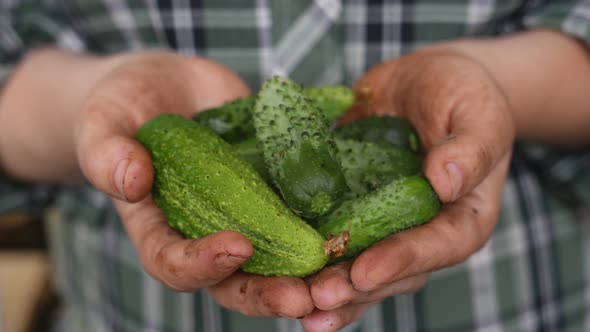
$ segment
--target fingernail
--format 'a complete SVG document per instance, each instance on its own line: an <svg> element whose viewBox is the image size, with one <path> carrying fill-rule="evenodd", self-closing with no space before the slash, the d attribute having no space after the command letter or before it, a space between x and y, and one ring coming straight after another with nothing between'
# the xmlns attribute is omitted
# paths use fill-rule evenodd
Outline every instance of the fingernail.
<svg viewBox="0 0 590 332"><path fill-rule="evenodd" d="M364 281L363 279L361 283L354 283L353 285L356 290L363 292L368 292L373 290L377 288L379 284L375 282L372 278L370 271L366 270L364 276Z"/></svg>
<svg viewBox="0 0 590 332"><path fill-rule="evenodd" d="M364 292L369 292L375 290L378 286L378 285L370 281L368 281L363 284L364 285L358 285L354 287L359 291Z"/></svg>
<svg viewBox="0 0 590 332"><path fill-rule="evenodd" d="M216 263L222 267L227 269L231 269L236 268L243 264L249 258L245 257L229 255L224 255L218 259L217 258Z"/></svg>
<svg viewBox="0 0 590 332"><path fill-rule="evenodd" d="M447 163L445 167L451 184L452 195L451 201L455 201L457 198L461 189L463 182L463 176L460 168L454 163Z"/></svg>
<svg viewBox="0 0 590 332"><path fill-rule="evenodd" d="M122 159L118 164L115 171L114 177L115 185L118 191L121 198L125 200L127 200L124 189L125 175L127 171L130 161L129 159Z"/></svg>

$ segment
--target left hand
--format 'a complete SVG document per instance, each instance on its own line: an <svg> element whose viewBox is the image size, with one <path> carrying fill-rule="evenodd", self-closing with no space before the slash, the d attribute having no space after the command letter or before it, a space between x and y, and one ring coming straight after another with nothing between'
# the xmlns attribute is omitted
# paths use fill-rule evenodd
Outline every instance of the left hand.
<svg viewBox="0 0 590 332"><path fill-rule="evenodd" d="M391 296L417 291L425 284L431 272L460 263L484 245L492 233L498 218L501 194L511 154L511 148L514 138L514 124L504 92L485 68L473 59L452 51L431 49L413 53L375 67L355 85L356 91L368 97L368 102L355 105L343 120L348 122L370 115L394 115L408 119L418 132L424 154L424 172L444 205L434 219L425 225L392 235L368 248L353 261L345 262L328 267L309 279L313 301L317 309L301 321L307 331L334 331L347 325L360 317L371 305Z"/></svg>

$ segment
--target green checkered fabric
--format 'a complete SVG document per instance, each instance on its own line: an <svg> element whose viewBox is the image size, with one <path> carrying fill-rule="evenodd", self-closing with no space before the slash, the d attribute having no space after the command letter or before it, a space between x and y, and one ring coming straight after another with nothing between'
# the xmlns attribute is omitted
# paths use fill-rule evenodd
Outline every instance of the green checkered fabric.
<svg viewBox="0 0 590 332"><path fill-rule="evenodd" d="M232 68L256 90L264 80L274 74L288 75L306 85L351 84L373 65L437 42L463 37L496 36L539 27L557 29L590 44L590 1L426 0L236 0L5 0L0 2L0 78L6 78L28 50L49 43L75 51L103 54L156 48L209 57ZM541 145L518 141L503 193L500 221L491 239L463 264L436 272L424 288L417 293L389 298L371 309L361 320L347 327L344 331L590 331L590 204L590 154L555 151ZM64 299L64 310L56 330L72 331L303 331L296 320L250 318L221 308L204 293L182 294L171 292L145 273L108 197L90 187L62 188L23 185L5 181L0 184L0 211L30 208L49 212L49 235L56 271L55 281Z"/></svg>

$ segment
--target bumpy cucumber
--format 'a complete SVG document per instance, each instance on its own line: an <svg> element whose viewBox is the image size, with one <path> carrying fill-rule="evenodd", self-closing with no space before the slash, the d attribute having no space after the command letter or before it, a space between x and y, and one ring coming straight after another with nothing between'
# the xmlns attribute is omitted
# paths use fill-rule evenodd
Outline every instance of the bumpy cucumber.
<svg viewBox="0 0 590 332"><path fill-rule="evenodd" d="M361 142L350 139L335 139L339 150L339 155L345 174L346 181L350 191L345 194L346 199L350 199L363 196L381 187L398 178L418 174L421 172L422 164L421 158L416 154L404 149L393 147L389 145L372 142Z"/></svg>
<svg viewBox="0 0 590 332"><path fill-rule="evenodd" d="M254 109L253 117L256 135L263 153L266 166L273 181L287 203L296 214L308 218L314 218L325 214L339 205L344 194L348 190L337 152L337 147L332 139L330 130L321 113L302 93L302 89L300 85L286 78L275 77L264 83Z"/></svg>
<svg viewBox="0 0 590 332"><path fill-rule="evenodd" d="M439 210L440 204L437 196L426 178L418 175L398 179L360 198L344 201L341 206L330 214L319 219L318 231L323 235L328 237L346 232L350 235L348 250L344 258L354 257L371 245L394 233L423 224L432 219Z"/></svg>
<svg viewBox="0 0 590 332"><path fill-rule="evenodd" d="M338 149L338 153L346 182L350 190L344 194L345 199L350 199L362 196L392 181L401 177L420 174L422 166L422 161L418 155L404 149L393 147L389 145L372 142L361 142L350 139L341 139L335 138ZM252 165L267 183L271 183L271 179L265 164L261 150L257 147L257 138L252 138L232 145L242 158Z"/></svg>
<svg viewBox="0 0 590 332"><path fill-rule="evenodd" d="M155 170L153 197L166 216L170 225L189 238L199 238L224 230L234 230L242 233L250 240L254 248L254 256L242 267L245 271L268 276L285 275L302 277L315 272L325 265L329 257L325 254L323 246L325 239L291 211L247 163L241 159L232 147L208 129L192 121L173 115L160 115L147 123L138 131L137 138L151 154Z"/></svg>
<svg viewBox="0 0 590 332"><path fill-rule="evenodd" d="M368 141L385 143L398 148L403 148L413 152L418 152L420 148L419 139L414 129L407 120L400 118L388 116L383 116L379 117L368 117L338 128L334 129L334 137L344 139L353 139L361 141Z"/></svg>
<svg viewBox="0 0 590 332"><path fill-rule="evenodd" d="M335 121L348 111L355 102L355 97L353 92L350 88L343 86L324 86L320 87L313 87L303 88L303 93L311 102L313 104L320 109L329 125L330 124Z"/></svg>
<svg viewBox="0 0 590 332"><path fill-rule="evenodd" d="M252 117L252 113L256 100L256 96L249 97L228 102L219 107L214 108L201 112L192 119L211 129L225 140L231 143L235 143L253 136L255 131ZM354 104L355 100L352 90L343 86L325 86L321 87L308 87L303 89L303 93L314 105L320 109L324 116L325 120L330 124L340 117Z"/></svg>
<svg viewBox="0 0 590 332"><path fill-rule="evenodd" d="M255 131L252 122L252 110L256 101L255 95L250 97L238 99L226 103L219 107L203 111L194 116L193 120L210 129L225 140L232 143L240 141L248 137L252 137Z"/></svg>

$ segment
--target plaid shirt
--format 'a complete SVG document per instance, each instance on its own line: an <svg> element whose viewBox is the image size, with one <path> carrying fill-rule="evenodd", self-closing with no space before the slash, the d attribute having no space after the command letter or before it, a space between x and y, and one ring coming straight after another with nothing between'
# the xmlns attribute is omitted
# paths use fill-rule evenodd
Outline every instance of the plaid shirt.
<svg viewBox="0 0 590 332"><path fill-rule="evenodd" d="M468 36L496 36L536 27L558 29L590 44L590 1L426 0L281 0L126 0L5 0L0 2L0 78L7 76L26 51L40 44L52 43L68 49L101 54L157 48L210 57L232 68L256 90L263 80L276 73L286 74L305 85L352 84L371 66L433 43ZM590 154L553 151L539 144L516 142L514 156L504 190L499 224L487 244L462 264L436 272L424 288L416 293L387 299L367 312L364 318L344 329L353 331L590 331L590 215L585 207L590 206ZM56 282L65 304L59 328L75 331L302 331L299 322L290 320L251 318L220 308L206 293L182 294L169 291L145 273L108 197L88 186L73 188L54 188L19 186L4 180L0 185L0 212L33 207L41 211L49 211L49 233L56 270Z"/></svg>

